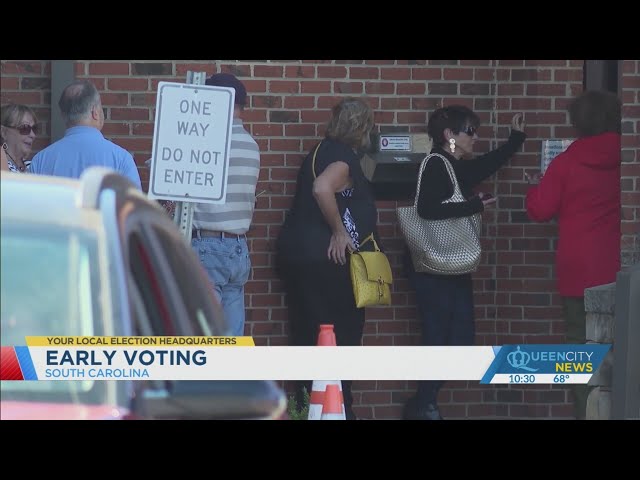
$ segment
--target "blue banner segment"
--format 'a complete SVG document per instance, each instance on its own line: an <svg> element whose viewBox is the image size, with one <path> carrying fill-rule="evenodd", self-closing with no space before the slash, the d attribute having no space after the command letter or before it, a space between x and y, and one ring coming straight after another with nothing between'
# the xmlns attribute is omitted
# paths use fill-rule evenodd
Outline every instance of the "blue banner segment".
<svg viewBox="0 0 640 480"><path fill-rule="evenodd" d="M17 358L20 365L24 380L38 380L38 379L31 356L29 351L29 347L25 346L14 346Z"/></svg>
<svg viewBox="0 0 640 480"><path fill-rule="evenodd" d="M591 375L596 372L610 348L611 344L568 344L546 345L523 344L521 345L504 345L497 353L496 357L480 381L481 384L489 384L495 374L531 373L544 374L584 374Z"/></svg>

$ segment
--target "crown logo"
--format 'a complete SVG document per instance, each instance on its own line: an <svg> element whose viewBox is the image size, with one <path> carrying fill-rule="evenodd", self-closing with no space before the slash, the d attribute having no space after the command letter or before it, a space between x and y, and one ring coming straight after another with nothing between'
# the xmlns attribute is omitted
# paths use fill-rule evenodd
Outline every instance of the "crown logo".
<svg viewBox="0 0 640 480"><path fill-rule="evenodd" d="M514 368L532 372L538 371L538 369L534 369L527 366L531 358L530 354L526 352L520 350L520 346L517 346L517 350L508 354L507 359L510 366Z"/></svg>

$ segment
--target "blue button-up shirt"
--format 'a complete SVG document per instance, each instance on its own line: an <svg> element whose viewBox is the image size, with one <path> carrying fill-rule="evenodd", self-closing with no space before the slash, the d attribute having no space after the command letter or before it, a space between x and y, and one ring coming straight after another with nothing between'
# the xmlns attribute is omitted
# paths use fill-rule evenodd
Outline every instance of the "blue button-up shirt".
<svg viewBox="0 0 640 480"><path fill-rule="evenodd" d="M106 139L98 129L86 126L76 126L66 130L64 137L41 151L33 157L29 171L35 174L59 176L73 178L79 178L84 170L92 166L100 166L112 169L131 180L141 190L141 180L136 166L131 154L121 147Z"/></svg>

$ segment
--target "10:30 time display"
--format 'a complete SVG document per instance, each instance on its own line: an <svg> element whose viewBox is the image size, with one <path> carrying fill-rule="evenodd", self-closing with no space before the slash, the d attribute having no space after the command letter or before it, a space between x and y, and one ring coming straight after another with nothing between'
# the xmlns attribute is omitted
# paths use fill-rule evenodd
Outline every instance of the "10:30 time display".
<svg viewBox="0 0 640 480"><path fill-rule="evenodd" d="M535 375L525 374L521 375L517 374L510 374L509 377L509 383L535 383Z"/></svg>

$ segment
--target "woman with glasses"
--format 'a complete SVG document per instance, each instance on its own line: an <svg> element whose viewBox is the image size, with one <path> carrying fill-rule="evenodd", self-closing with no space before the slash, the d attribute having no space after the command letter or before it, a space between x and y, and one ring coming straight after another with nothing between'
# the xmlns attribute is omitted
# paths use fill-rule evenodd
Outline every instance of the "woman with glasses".
<svg viewBox="0 0 640 480"><path fill-rule="evenodd" d="M10 104L2 107L0 115L1 130L1 134L5 141L8 164L10 170L16 172L24 172L28 170L31 162L29 158L36 135L38 131L37 118L32 109L27 106L18 104Z"/></svg>
<svg viewBox="0 0 640 480"><path fill-rule="evenodd" d="M513 115L511 133L506 143L493 151L471 159L480 121L478 115L465 106L453 105L436 110L431 115L428 122L427 131L433 142L431 153L441 155L450 163L465 200L458 202L445 202L454 195L454 186L443 159L437 156L430 158L422 174L417 205L420 217L431 220L465 217L479 213L496 201L495 197L481 193L476 194L471 190L498 170L523 144L526 137L522 114ZM416 292L417 307L422 331L422 346L458 346L473 345L475 333L472 282L471 274L451 275L416 272L408 248L405 253L405 266L408 277ZM404 419L431 420L442 419L437 404L437 395L444 381L419 381L417 395L407 402L404 412Z"/></svg>

